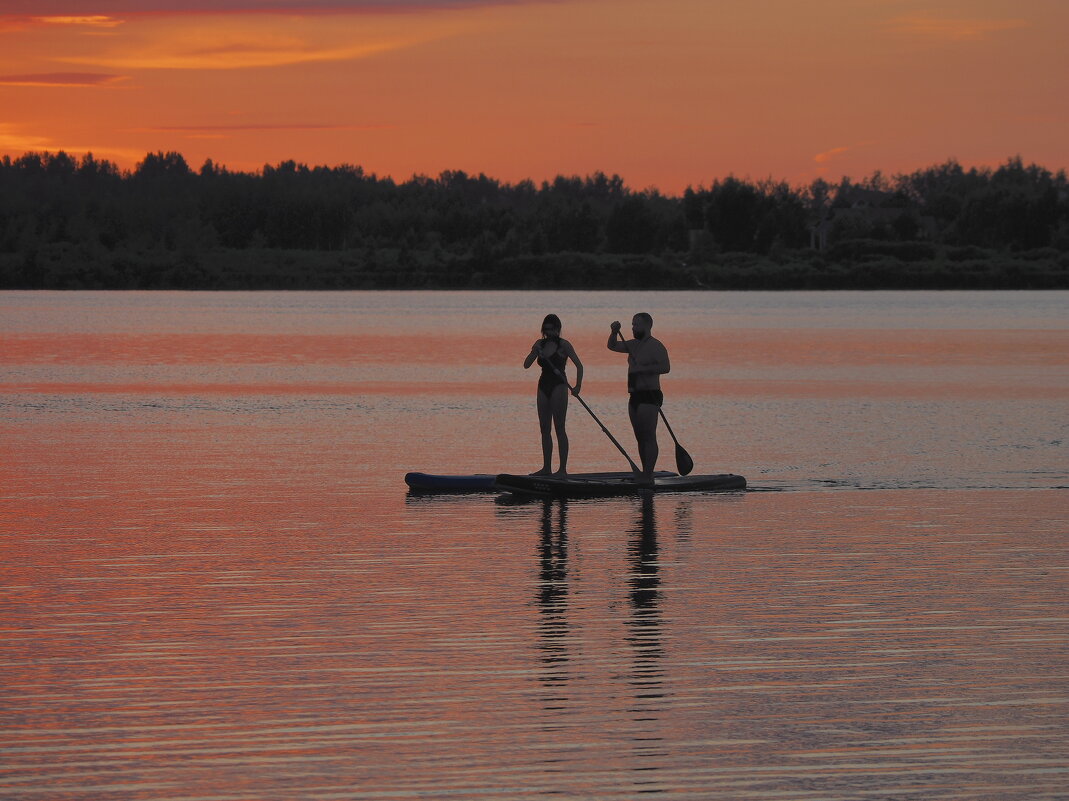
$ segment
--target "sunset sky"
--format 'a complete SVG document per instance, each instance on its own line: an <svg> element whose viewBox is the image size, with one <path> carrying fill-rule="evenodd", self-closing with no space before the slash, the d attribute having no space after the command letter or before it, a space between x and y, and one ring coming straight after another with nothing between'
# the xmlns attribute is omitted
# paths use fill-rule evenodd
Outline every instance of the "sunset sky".
<svg viewBox="0 0 1069 801"><path fill-rule="evenodd" d="M88 151L130 168L150 150L178 150L196 168L208 157L233 169L254 170L289 158L311 164L354 164L398 179L456 169L512 181L565 174L618 173L634 188L656 187L671 194L728 175L784 178L792 183L907 171L954 158L967 165L994 165L1015 154L1053 169L1069 167L1069 2L1061 0L354 0L0 0L0 153L16 156L28 150Z"/></svg>

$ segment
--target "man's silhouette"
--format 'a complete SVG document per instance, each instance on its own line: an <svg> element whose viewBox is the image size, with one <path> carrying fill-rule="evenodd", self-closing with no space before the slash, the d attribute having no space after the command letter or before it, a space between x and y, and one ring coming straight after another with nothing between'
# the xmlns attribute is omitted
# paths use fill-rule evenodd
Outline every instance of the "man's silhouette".
<svg viewBox="0 0 1069 801"><path fill-rule="evenodd" d="M628 354L628 370L629 414L638 446L642 470L637 479L639 483L651 485L659 451L656 434L660 406L664 403L660 385L660 375L670 372L670 364L667 348L651 334L653 319L648 313L642 312L633 316L632 327L633 339L625 340L620 332L621 324L617 321L612 322L607 347L613 351Z"/></svg>

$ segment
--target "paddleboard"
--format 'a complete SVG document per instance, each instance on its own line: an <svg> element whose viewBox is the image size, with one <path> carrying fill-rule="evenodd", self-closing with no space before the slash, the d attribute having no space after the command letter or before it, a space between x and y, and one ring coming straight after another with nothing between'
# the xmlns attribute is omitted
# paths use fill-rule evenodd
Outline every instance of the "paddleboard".
<svg viewBox="0 0 1069 801"><path fill-rule="evenodd" d="M410 472L405 475L405 482L412 491L430 493L465 492L490 492L495 491L496 474L448 475L428 474L420 472ZM632 478L634 473L628 472L604 472L575 474L570 478L614 480ZM677 474L666 471L660 471L654 475L661 477L675 476Z"/></svg>
<svg viewBox="0 0 1069 801"><path fill-rule="evenodd" d="M496 477L495 488L500 491L546 497L598 497L634 494L645 491L662 492L685 492L739 490L747 488L745 477L733 474L671 476L655 477L653 487L636 485L632 472L613 478L588 478L577 475L562 479L550 477L501 474Z"/></svg>

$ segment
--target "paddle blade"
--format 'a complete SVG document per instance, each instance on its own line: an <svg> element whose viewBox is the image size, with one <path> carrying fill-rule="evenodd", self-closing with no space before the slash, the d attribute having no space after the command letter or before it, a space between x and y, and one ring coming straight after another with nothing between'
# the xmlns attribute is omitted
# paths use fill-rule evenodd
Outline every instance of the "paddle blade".
<svg viewBox="0 0 1069 801"><path fill-rule="evenodd" d="M680 475L685 476L691 473L694 467L694 463L688 452L677 443L676 445L675 452L677 471Z"/></svg>

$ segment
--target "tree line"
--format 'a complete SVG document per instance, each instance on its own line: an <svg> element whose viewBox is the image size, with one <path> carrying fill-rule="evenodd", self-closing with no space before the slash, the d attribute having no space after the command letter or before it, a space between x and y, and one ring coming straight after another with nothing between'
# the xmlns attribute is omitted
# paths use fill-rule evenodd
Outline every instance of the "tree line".
<svg viewBox="0 0 1069 801"><path fill-rule="evenodd" d="M794 186L774 180L753 181L730 176L671 197L652 189L634 191L618 175L559 176L551 181L508 183L455 170L398 182L351 165L324 167L286 161L255 172L232 171L209 160L194 170L178 152L151 152L129 172L95 157L36 152L0 159L0 288L393 288L570 286L578 288L635 287L666 288L1069 287L1069 181L1065 175L1013 157L997 168L965 168L953 160L908 174Z"/></svg>

